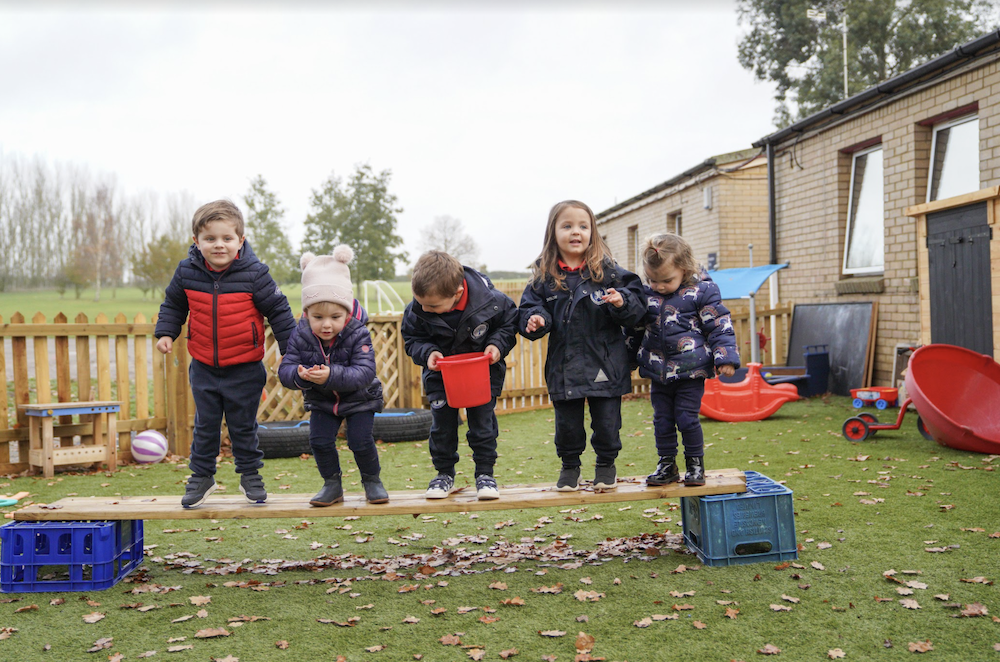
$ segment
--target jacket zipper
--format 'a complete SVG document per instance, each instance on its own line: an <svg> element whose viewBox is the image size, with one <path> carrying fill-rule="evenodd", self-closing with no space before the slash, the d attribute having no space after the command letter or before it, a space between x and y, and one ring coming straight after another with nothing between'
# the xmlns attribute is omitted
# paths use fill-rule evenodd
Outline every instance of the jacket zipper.
<svg viewBox="0 0 1000 662"><path fill-rule="evenodd" d="M219 367L218 336L218 321L217 317L218 313L218 307L219 283L217 279L214 282L212 306L213 334L213 345L214 367Z"/></svg>
<svg viewBox="0 0 1000 662"><path fill-rule="evenodd" d="M255 350L259 345L258 338L258 334L255 323L251 321L250 325L251 327L254 346Z"/></svg>

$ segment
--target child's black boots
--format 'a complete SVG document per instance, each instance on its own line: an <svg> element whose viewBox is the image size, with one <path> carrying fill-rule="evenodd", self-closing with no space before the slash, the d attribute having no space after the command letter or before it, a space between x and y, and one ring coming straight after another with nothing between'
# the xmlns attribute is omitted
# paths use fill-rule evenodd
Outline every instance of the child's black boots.
<svg viewBox="0 0 1000 662"><path fill-rule="evenodd" d="M687 471L684 478L684 484L688 486L701 486L706 484L704 465L703 461L703 457L691 457L685 456Z"/></svg>
<svg viewBox="0 0 1000 662"><path fill-rule="evenodd" d="M654 472L647 477L646 482L647 486L662 486L680 481L679 469L676 463L676 456L660 456L658 464Z"/></svg>
<svg viewBox="0 0 1000 662"><path fill-rule="evenodd" d="M362 484L364 489L367 502L375 504L381 504L389 501L389 495L382 483L378 474L370 475L361 473Z"/></svg>
<svg viewBox="0 0 1000 662"><path fill-rule="evenodd" d="M326 507L343 500L344 495L342 486L341 475L342 474L338 473L326 479L322 488L310 501L310 505L318 507Z"/></svg>

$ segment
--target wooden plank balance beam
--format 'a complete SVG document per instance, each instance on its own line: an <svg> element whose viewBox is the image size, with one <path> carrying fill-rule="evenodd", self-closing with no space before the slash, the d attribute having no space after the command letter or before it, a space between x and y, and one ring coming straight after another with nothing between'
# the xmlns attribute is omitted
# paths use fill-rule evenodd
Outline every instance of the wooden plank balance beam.
<svg viewBox="0 0 1000 662"><path fill-rule="evenodd" d="M447 512L494 511L546 507L582 506L607 503L746 493L745 474L737 468L707 471L705 486L688 487L678 483L657 487L646 487L642 478L619 478L616 490L596 492L584 482L577 492L559 492L553 484L502 486L500 499L482 501L477 498L474 489L456 491L446 499L428 500L421 491L391 491L389 503L368 505L362 493L346 493L344 501L328 507L313 507L309 505L310 494L269 493L267 504L250 505L242 495L212 495L199 507L185 510L180 504L181 495L130 497L68 497L51 504L33 504L16 511L13 519L23 521L53 521L214 519L301 518L390 515L416 515Z"/></svg>

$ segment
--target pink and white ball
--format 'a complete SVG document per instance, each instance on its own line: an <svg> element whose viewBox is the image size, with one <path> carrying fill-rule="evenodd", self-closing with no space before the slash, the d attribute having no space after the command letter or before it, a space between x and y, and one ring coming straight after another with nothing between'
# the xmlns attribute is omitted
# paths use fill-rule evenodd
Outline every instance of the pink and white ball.
<svg viewBox="0 0 1000 662"><path fill-rule="evenodd" d="M168 443L166 437L158 431L152 430L147 430L138 434L133 438L131 446L132 455L136 462L143 463L155 463L164 459L168 452Z"/></svg>

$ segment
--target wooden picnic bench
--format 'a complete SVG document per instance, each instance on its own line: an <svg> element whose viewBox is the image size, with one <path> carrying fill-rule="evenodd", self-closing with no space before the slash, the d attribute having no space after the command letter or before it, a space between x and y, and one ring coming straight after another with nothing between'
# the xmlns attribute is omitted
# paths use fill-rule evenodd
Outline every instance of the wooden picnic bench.
<svg viewBox="0 0 1000 662"><path fill-rule="evenodd" d="M502 486L500 499L479 501L474 490L459 490L446 499L428 500L422 491L391 491L389 503L369 505L361 492L346 493L344 502L327 507L313 507L309 505L310 494L269 493L267 504L252 505L240 494L213 494L199 507L187 510L180 505L181 495L67 497L50 504L31 504L15 512L14 519L23 521L68 520L128 520L297 518L392 515L415 515L448 512L493 511L546 507L580 506L619 502L744 493L747 489L744 473L736 468L707 471L706 485L689 487L678 483L656 487L645 487L642 478L620 478L616 490L596 492L588 487L575 492L558 492L553 484Z"/></svg>

